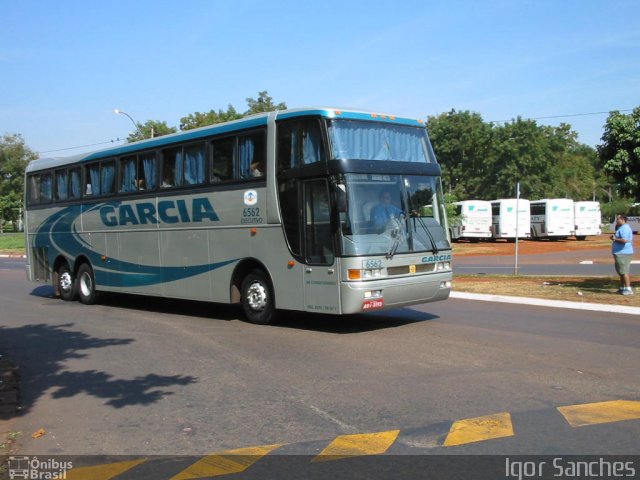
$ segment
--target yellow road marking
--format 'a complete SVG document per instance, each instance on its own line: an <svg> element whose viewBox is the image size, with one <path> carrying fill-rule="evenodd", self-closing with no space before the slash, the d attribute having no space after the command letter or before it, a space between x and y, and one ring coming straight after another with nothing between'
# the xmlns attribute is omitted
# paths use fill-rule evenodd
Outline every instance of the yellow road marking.
<svg viewBox="0 0 640 480"><path fill-rule="evenodd" d="M109 480L117 476L146 461L146 459L138 459L140 460L126 461L94 466L74 468L68 471L65 478L68 480Z"/></svg>
<svg viewBox="0 0 640 480"><path fill-rule="evenodd" d="M186 480L217 476L242 472L251 466L267 454L281 446L281 444L275 444L230 450L206 456L186 469L171 478L171 480Z"/></svg>
<svg viewBox="0 0 640 480"><path fill-rule="evenodd" d="M558 409L572 427L577 427L596 424L609 423L635 419L640 419L640 402L636 401L631 401L617 400L587 404L558 407Z"/></svg>
<svg viewBox="0 0 640 480"><path fill-rule="evenodd" d="M454 423L451 427L448 435L443 446L451 446L460 445L487 440L506 437L514 435L511 417L508 412L504 412L491 415L461 420Z"/></svg>
<svg viewBox="0 0 640 480"><path fill-rule="evenodd" d="M393 430L382 432L363 434L343 435L336 438L317 456L311 462L330 461L353 456L384 454L394 442L401 430Z"/></svg>

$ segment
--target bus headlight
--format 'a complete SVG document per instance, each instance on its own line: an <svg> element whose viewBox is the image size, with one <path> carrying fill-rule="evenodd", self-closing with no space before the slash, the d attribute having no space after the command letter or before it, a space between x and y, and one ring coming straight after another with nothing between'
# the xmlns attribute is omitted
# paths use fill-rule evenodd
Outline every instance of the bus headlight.
<svg viewBox="0 0 640 480"><path fill-rule="evenodd" d="M364 297L365 299L374 298L382 298L382 290L374 290L370 291L365 291L364 293Z"/></svg>
<svg viewBox="0 0 640 480"><path fill-rule="evenodd" d="M382 275L382 270L380 269L364 269L363 272L363 279L380 278Z"/></svg>
<svg viewBox="0 0 640 480"><path fill-rule="evenodd" d="M438 271L442 271L451 270L451 262L438 262L436 266L436 270Z"/></svg>

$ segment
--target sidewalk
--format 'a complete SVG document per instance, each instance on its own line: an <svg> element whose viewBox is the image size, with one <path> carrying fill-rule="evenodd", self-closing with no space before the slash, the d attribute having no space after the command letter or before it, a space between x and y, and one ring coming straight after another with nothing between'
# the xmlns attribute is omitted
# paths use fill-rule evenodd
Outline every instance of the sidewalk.
<svg viewBox="0 0 640 480"><path fill-rule="evenodd" d="M620 305L574 302L525 297L507 296L461 292L452 291L450 295L451 298L491 302L516 304L547 307L605 312L635 315L640 316L640 307L620 306Z"/></svg>

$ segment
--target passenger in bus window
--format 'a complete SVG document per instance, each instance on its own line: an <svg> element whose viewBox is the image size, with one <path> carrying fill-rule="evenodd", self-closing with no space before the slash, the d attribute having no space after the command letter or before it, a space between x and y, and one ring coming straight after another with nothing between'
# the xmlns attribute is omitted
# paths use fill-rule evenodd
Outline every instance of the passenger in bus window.
<svg viewBox="0 0 640 480"><path fill-rule="evenodd" d="M263 170L264 170L262 165L261 162L255 162L251 164L251 176L254 177L260 177L264 175Z"/></svg>
<svg viewBox="0 0 640 480"><path fill-rule="evenodd" d="M168 170L165 170L161 186L164 188L172 187L173 185L172 178L173 180L174 175L173 170L166 169Z"/></svg>
<svg viewBox="0 0 640 480"><path fill-rule="evenodd" d="M392 218L397 218L402 214L402 210L391 202L391 193L386 190L380 193L379 198L379 204L373 207L371 211L371 220L373 223L375 228L382 229L387 225Z"/></svg>

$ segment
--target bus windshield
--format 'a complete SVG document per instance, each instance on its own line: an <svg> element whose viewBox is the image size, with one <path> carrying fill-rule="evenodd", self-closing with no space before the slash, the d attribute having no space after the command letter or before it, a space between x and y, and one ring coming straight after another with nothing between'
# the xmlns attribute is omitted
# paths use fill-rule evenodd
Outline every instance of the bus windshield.
<svg viewBox="0 0 640 480"><path fill-rule="evenodd" d="M444 212L440 182L438 176L403 175L352 174L347 174L336 182L337 198L344 197L340 214L342 252L344 256L374 255L385 255L390 258L397 253L434 252L450 248L444 228Z"/></svg>
<svg viewBox="0 0 640 480"><path fill-rule="evenodd" d="M353 159L358 160L372 160L429 163L435 163L435 159L429 144L425 128L352 120L331 120L327 124L332 147L332 158L339 160Z"/></svg>

